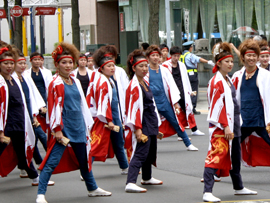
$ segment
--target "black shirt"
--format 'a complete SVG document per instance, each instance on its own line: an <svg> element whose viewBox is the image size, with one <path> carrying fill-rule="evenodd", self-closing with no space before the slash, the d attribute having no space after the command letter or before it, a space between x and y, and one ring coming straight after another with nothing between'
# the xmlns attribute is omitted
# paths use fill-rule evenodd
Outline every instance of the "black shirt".
<svg viewBox="0 0 270 203"><path fill-rule="evenodd" d="M19 88L17 84L13 78L12 78L11 82L8 80L6 80L7 85L9 90L9 94L8 111L6 126L6 130L9 131L24 131L25 129L24 125L25 121L24 114L24 106L21 93Z"/></svg>
<svg viewBox="0 0 270 203"><path fill-rule="evenodd" d="M182 81L181 74L178 62L177 65L177 67L173 67L172 70L172 74L176 84L180 92L181 99L184 99L184 92L183 85Z"/></svg>
<svg viewBox="0 0 270 203"><path fill-rule="evenodd" d="M84 75L84 76L79 74L79 70L77 73L77 79L80 80L81 85L85 96L86 97L88 87L89 83L89 79L88 74Z"/></svg>

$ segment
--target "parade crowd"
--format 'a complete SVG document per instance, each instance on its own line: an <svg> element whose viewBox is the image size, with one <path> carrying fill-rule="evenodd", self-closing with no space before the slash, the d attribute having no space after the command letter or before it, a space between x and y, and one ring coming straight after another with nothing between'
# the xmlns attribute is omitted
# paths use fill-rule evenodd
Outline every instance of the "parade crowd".
<svg viewBox="0 0 270 203"><path fill-rule="evenodd" d="M185 128L191 129L193 135L201 136L206 134L198 129L194 115L201 114L196 110L198 91L198 63L206 63L213 66L213 75L208 84L207 95L209 107L207 119L209 123L209 144L202 181L204 182L203 201L210 202L222 201L212 194L214 183L222 178L230 175L236 195L256 195L257 192L244 187L241 175L241 162L248 166L270 166L268 154L270 150L270 106L267 89L270 85L269 47L266 40L247 39L237 48L226 42L221 42L214 45L212 52L213 60L206 60L193 54L193 41L185 42L182 49L176 45L169 49L164 43L158 46L143 43L141 49L136 49L128 55L126 70L115 65L118 50L112 45L103 46L93 53L81 54L72 43L61 42L52 53L56 70L55 75L43 66L44 56L36 51L30 55L31 67L27 68L26 57L15 47L0 40L0 176L5 177L17 167L20 171L20 178L32 178L32 185L38 187L36 203L47 203L45 196L48 186L54 185L51 175L80 169L81 178L85 183L89 196L111 196L112 193L100 188L94 178L92 163L116 157L122 175L127 175L125 192L134 193L144 193L148 190L137 185L137 177L141 173L141 185L162 185L163 181L152 177L152 165L156 166L157 156L157 139L162 139L177 134L178 141L182 141L189 151L198 151L187 134ZM230 78L228 74L232 71L235 54L241 59L243 67ZM45 158L41 156L38 147L38 139L46 152ZM38 174L35 164L41 172Z"/></svg>

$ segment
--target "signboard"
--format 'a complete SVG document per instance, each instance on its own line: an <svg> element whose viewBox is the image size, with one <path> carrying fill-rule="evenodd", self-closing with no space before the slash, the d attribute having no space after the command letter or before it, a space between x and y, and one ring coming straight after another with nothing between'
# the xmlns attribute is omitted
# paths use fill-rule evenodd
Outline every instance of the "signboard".
<svg viewBox="0 0 270 203"><path fill-rule="evenodd" d="M120 30L121 32L125 31L125 25L124 16L124 12L120 12Z"/></svg>
<svg viewBox="0 0 270 203"><path fill-rule="evenodd" d="M3 10L1 7L0 12L0 18L7 18L6 12L4 8ZM22 8L23 10L22 16L28 16L29 14L28 15L29 8Z"/></svg>
<svg viewBox="0 0 270 203"><path fill-rule="evenodd" d="M36 15L55 15L56 7L37 7L36 10Z"/></svg>
<svg viewBox="0 0 270 203"><path fill-rule="evenodd" d="M119 0L119 6L129 6L129 0Z"/></svg>
<svg viewBox="0 0 270 203"><path fill-rule="evenodd" d="M22 7L21 7L17 5L15 6L14 7L10 9L10 15L14 17L18 17L22 16L23 12L23 11Z"/></svg>
<svg viewBox="0 0 270 203"><path fill-rule="evenodd" d="M189 10L185 9L184 10L184 22L185 30L187 34L187 39L189 39L189 35L188 37L189 33Z"/></svg>

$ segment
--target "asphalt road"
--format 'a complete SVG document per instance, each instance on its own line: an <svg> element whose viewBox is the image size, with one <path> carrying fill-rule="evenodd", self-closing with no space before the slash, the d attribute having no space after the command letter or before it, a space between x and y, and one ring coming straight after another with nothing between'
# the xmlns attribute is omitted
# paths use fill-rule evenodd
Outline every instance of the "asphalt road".
<svg viewBox="0 0 270 203"><path fill-rule="evenodd" d="M50 178L56 182L55 186L49 187L45 197L49 203L124 203L144 203L148 202L152 203L195 203L202 202L203 183L199 182L203 175L204 165L204 160L206 156L209 141L208 134L208 124L206 121L206 114L196 116L198 128L207 134L204 136L190 136L192 144L199 148L199 152L193 152L187 151L182 141L177 141L177 137L173 136L160 141L158 141L158 151L157 168L153 168L153 177L163 180L164 184L160 186L145 186L149 190L145 194L131 194L124 191L126 179L126 175L120 175L120 170L115 158L108 160L104 163L100 162L95 162L93 166L94 175L98 186L112 192L112 197L88 197L84 182L80 180L79 171L54 175ZM243 202L247 203L254 202L266 202L270 203L270 178L269 167L260 167L250 168L242 167L241 173L245 187L258 191L258 195L248 196L235 196L230 177L222 178L221 182L215 184L213 194L218 197L224 202ZM31 186L31 180L19 178L19 170L15 169L8 177L0 179L0 203L28 203L35 202L37 187ZM203 105L198 105L198 109L205 109ZM137 183L140 185L141 176L139 175ZM43 156L46 155L41 146L40 148ZM199 102L203 102L203 96ZM189 136L191 131L187 130Z"/></svg>

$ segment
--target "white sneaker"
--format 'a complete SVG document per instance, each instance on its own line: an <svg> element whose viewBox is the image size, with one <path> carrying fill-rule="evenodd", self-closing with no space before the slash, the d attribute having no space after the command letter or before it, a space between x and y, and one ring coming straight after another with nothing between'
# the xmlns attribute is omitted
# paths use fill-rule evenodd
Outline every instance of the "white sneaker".
<svg viewBox="0 0 270 203"><path fill-rule="evenodd" d="M180 137L178 137L178 141L182 141L184 140ZM188 139L191 140L191 138Z"/></svg>
<svg viewBox="0 0 270 203"><path fill-rule="evenodd" d="M39 175L38 177L33 179L32 186L38 186L39 184ZM52 186L56 183L53 181L48 181L48 185L47 183L48 186Z"/></svg>
<svg viewBox="0 0 270 203"><path fill-rule="evenodd" d="M84 179L81 174L80 177L81 181L84 181Z"/></svg>
<svg viewBox="0 0 270 203"><path fill-rule="evenodd" d="M45 198L45 195L41 194L38 194L37 196L36 203L48 203Z"/></svg>
<svg viewBox="0 0 270 203"><path fill-rule="evenodd" d="M28 175L26 171L24 170L20 170L20 178L28 178Z"/></svg>
<svg viewBox="0 0 270 203"><path fill-rule="evenodd" d="M144 185L162 185L163 183L163 181L156 179L152 177L150 180L141 180L141 184Z"/></svg>
<svg viewBox="0 0 270 203"><path fill-rule="evenodd" d="M220 202L221 200L213 195L212 193L206 192L205 192L203 196L203 201L208 202Z"/></svg>
<svg viewBox="0 0 270 203"><path fill-rule="evenodd" d="M235 195L257 195L257 191L253 191L244 187L243 189L239 190L235 190Z"/></svg>
<svg viewBox="0 0 270 203"><path fill-rule="evenodd" d="M128 168L124 169L121 170L121 175L127 175L128 173Z"/></svg>
<svg viewBox="0 0 270 203"><path fill-rule="evenodd" d="M133 183L128 183L125 188L125 191L129 193L143 193L147 192L147 189L140 187Z"/></svg>
<svg viewBox="0 0 270 203"><path fill-rule="evenodd" d="M96 190L92 191L88 191L88 195L89 197L104 196L110 196L113 194L111 192L107 191L104 190L98 187Z"/></svg>
<svg viewBox="0 0 270 203"><path fill-rule="evenodd" d="M197 149L194 145L190 144L187 148L188 151L198 151L198 147Z"/></svg>
<svg viewBox="0 0 270 203"><path fill-rule="evenodd" d="M191 133L192 135L197 136L202 136L206 134L197 129L196 131Z"/></svg>

